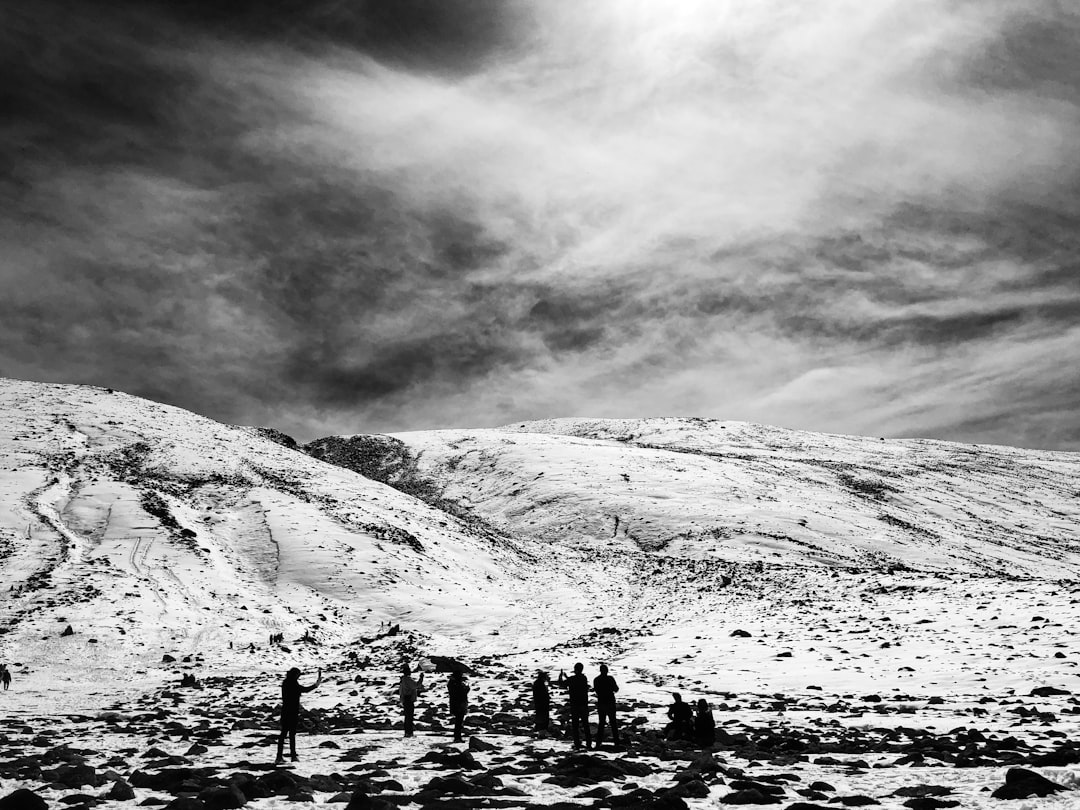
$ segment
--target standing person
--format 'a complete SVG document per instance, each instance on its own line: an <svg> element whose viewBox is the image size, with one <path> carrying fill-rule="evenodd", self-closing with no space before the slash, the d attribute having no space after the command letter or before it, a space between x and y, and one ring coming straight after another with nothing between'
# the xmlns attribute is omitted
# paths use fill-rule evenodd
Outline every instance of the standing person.
<svg viewBox="0 0 1080 810"><path fill-rule="evenodd" d="M284 764L283 747L287 735L289 739L291 761L297 761L295 737L298 726L300 709L300 695L313 690L320 685L322 678L321 669L319 669L316 682L309 686L303 686L299 683L300 669L294 667L288 671L281 685L282 697L281 727L277 745L277 756L275 764Z"/></svg>
<svg viewBox="0 0 1080 810"><path fill-rule="evenodd" d="M448 681L448 687L449 709L454 721L454 742L462 742L464 718L468 711L468 701L469 685L465 682L461 671L454 671Z"/></svg>
<svg viewBox="0 0 1080 810"><path fill-rule="evenodd" d="M538 669L536 678L532 684L535 725L535 730L540 734L547 733L550 723L550 698L549 679L546 672Z"/></svg>
<svg viewBox="0 0 1080 810"><path fill-rule="evenodd" d="M716 743L716 733L715 722L710 706L703 697L697 701L694 722L694 735L695 741L701 748L710 748Z"/></svg>
<svg viewBox="0 0 1080 810"><path fill-rule="evenodd" d="M620 690L616 681L608 672L607 664L601 664L599 668L600 674L593 680L593 687L596 698L596 702L598 717L598 728L595 745L599 746L603 736L606 719L609 723L611 728L614 746L619 746L618 728L616 718L616 701L615 694Z"/></svg>
<svg viewBox="0 0 1080 810"><path fill-rule="evenodd" d="M587 749L592 748L591 733L589 722L589 682L583 671L583 664L579 662L574 664L574 675L568 678L562 670L557 683L568 691L568 706L569 706L574 749L581 749L580 729L583 725Z"/></svg>
<svg viewBox="0 0 1080 810"><path fill-rule="evenodd" d="M402 665L402 675L400 679L398 688L400 701L404 711L404 737L414 737L414 722L415 702L423 687L423 672L421 672L418 679L414 680L411 676L411 668L407 663Z"/></svg>
<svg viewBox="0 0 1080 810"><path fill-rule="evenodd" d="M9 689L12 678L11 674L6 664L0 664L0 683L2 683L3 690L6 691Z"/></svg>

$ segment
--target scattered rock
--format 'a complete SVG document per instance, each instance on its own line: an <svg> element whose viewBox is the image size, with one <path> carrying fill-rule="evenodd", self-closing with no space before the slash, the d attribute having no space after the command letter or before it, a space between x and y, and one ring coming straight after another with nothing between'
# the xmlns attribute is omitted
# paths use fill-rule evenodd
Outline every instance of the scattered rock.
<svg viewBox="0 0 1080 810"><path fill-rule="evenodd" d="M135 793L131 785L124 780L120 779L115 781L109 791L105 794L105 798L120 801L127 801L135 798Z"/></svg>
<svg viewBox="0 0 1080 810"><path fill-rule="evenodd" d="M210 787L199 793L198 798L202 801L208 810L232 810L243 807L248 801L247 797L237 785L233 785Z"/></svg>
<svg viewBox="0 0 1080 810"><path fill-rule="evenodd" d="M777 804L781 802L780 797L776 795L763 793L760 789L752 788L734 791L719 799L720 802L726 804Z"/></svg>
<svg viewBox="0 0 1080 810"><path fill-rule="evenodd" d="M944 800L931 797L914 797L906 800L903 804L913 810L940 810L959 806L960 802L956 800Z"/></svg>
<svg viewBox="0 0 1080 810"><path fill-rule="evenodd" d="M1043 797L1061 791L1069 789L1053 782L1037 773L1023 768L1010 768L1006 774L1005 784L991 793L992 798L1008 800L1029 798L1033 796Z"/></svg>
<svg viewBox="0 0 1080 810"><path fill-rule="evenodd" d="M0 799L0 810L47 810L48 804L42 797L30 790L25 788L20 788Z"/></svg>
<svg viewBox="0 0 1080 810"><path fill-rule="evenodd" d="M1033 688L1029 693L1029 696L1038 697L1046 697L1062 695L1071 695L1070 691L1049 686Z"/></svg>

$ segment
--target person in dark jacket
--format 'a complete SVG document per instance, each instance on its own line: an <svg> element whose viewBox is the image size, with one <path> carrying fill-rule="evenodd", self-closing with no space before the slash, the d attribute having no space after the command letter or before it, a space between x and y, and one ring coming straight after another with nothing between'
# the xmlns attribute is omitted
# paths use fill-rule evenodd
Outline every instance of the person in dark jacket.
<svg viewBox="0 0 1080 810"><path fill-rule="evenodd" d="M404 737L414 737L414 716L416 700L423 687L424 672L421 672L418 679L414 680L411 675L411 668L407 663L402 665L402 675L399 681L398 692L404 715Z"/></svg>
<svg viewBox="0 0 1080 810"><path fill-rule="evenodd" d="M596 746L600 745L604 733L605 721L609 722L611 728L614 745L619 745L619 738L616 717L616 694L619 690L617 682L608 672L607 664L601 664L599 668L600 674L593 680L593 689L595 694L598 717L598 727L596 739Z"/></svg>
<svg viewBox="0 0 1080 810"><path fill-rule="evenodd" d="M665 735L668 740L681 739L693 739L693 708L688 704L683 702L680 693L673 693L673 703L668 706L667 715L670 721L665 730Z"/></svg>
<svg viewBox="0 0 1080 810"><path fill-rule="evenodd" d="M532 691L534 711L535 729L539 734L547 733L550 723L550 696L549 679L546 672L538 670L536 678L532 684Z"/></svg>
<svg viewBox="0 0 1080 810"><path fill-rule="evenodd" d="M704 748L710 748L716 743L716 732L715 721L710 707L705 699L698 699L696 706L696 712L694 720L694 736L696 744Z"/></svg>
<svg viewBox="0 0 1080 810"><path fill-rule="evenodd" d="M581 749L581 730L583 726L587 750L592 747L591 732L589 722L589 682L583 671L583 664L579 662L574 665L574 674L568 678L562 670L557 683L567 690L574 749Z"/></svg>
<svg viewBox="0 0 1080 810"><path fill-rule="evenodd" d="M300 669L294 667L288 671L281 685L282 697L282 709L276 759L275 764L284 764L283 748L287 736L289 740L291 761L297 761L296 744L295 739L299 721L300 707L300 695L313 690L321 684L322 676L320 668L316 682L309 686L303 686L299 683Z"/></svg>
<svg viewBox="0 0 1080 810"><path fill-rule="evenodd" d="M465 682L461 671L454 671L448 681L448 687L449 709L454 721L454 742L462 742L464 719L468 711L468 701L469 685Z"/></svg>

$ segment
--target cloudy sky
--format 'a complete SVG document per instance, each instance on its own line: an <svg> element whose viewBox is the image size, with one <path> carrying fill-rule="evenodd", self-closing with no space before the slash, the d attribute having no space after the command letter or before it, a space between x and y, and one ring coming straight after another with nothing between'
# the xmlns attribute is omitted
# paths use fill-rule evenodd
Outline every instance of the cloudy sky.
<svg viewBox="0 0 1080 810"><path fill-rule="evenodd" d="M919 436L1080 450L1080 11L1073 0L212 0L67 3L39 0L5 9L0 34L0 376L110 386L235 423L274 425L303 440L325 434L494 425L549 416L703 416L876 436Z"/></svg>

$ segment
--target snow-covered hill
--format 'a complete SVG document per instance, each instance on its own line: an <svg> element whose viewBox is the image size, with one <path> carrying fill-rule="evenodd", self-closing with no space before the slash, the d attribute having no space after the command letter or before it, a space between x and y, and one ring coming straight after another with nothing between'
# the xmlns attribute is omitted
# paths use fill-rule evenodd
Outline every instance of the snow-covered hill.
<svg viewBox="0 0 1080 810"><path fill-rule="evenodd" d="M119 777L134 784L133 798L106 797L101 807L121 807L222 784L229 769L268 774L251 806L271 810L302 784L323 803L339 790L377 790L397 805L429 802L432 789L472 791L472 784L438 781L469 763L456 752L428 751L445 742L444 684L431 656L455 655L473 666L470 725L498 743L477 742L484 791L501 782L515 797L580 803L629 786L596 762L601 776L564 778L566 742L530 735L529 680L534 671L608 662L619 681L624 733L641 788L658 797L685 781L681 763L705 769L683 807L704 810L741 783L744 765L760 777L805 786L787 798L825 796L806 787L823 778L852 799L866 793L893 810L930 782L982 809L1005 764L1055 765L1055 779L1080 785L1080 754L1061 742L1076 735L1080 611L1077 455L990 447L821 435L693 419L557 420L481 430L328 437L302 447L274 430L226 426L191 413L104 389L0 380L0 658L16 675L12 691L0 693L10 723L0 745L0 793L25 786L76 804L75 791ZM324 668L329 678L304 701L315 733L304 741L300 783L271 769L280 672L293 665ZM658 735L673 691L712 703L723 734L714 759ZM422 664L429 672L417 738L402 739L393 683L403 661ZM62 784L42 763L83 762ZM192 692L177 689L181 673L203 680Z"/></svg>
<svg viewBox="0 0 1080 810"><path fill-rule="evenodd" d="M0 619L0 660L24 663L29 671L70 663L75 692L87 681L78 675L100 667L153 678L164 655L201 654L218 663L251 644L263 646L271 633L312 634L322 642L343 642L378 633L383 622L422 624L427 631L452 638L489 632L519 610L517 592L525 589L521 556L508 539L459 520L380 483L288 448L263 431L223 425L191 413L104 389L2 380L0 384L0 580L5 592ZM303 660L315 654L313 649L291 651Z"/></svg>
<svg viewBox="0 0 1080 810"><path fill-rule="evenodd" d="M442 497L519 537L611 549L641 549L675 557L882 569L901 566L923 571L989 573L1047 578L1075 578L1080 570L1080 455L919 440L885 440L800 432L744 423L694 419L599 420L563 419L519 424L499 430L439 431L398 434L415 458L418 475L440 484Z"/></svg>

